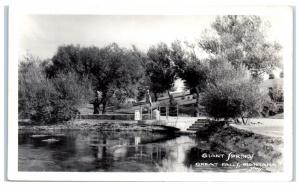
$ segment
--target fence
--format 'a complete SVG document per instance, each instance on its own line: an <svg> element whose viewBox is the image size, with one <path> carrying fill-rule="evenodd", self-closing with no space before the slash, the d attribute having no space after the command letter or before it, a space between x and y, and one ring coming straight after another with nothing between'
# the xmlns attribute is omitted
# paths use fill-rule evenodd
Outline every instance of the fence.
<svg viewBox="0 0 300 187"><path fill-rule="evenodd" d="M177 112L179 112L178 107L178 105L174 106L161 106L159 107L160 115L161 116L178 116L179 113Z"/></svg>

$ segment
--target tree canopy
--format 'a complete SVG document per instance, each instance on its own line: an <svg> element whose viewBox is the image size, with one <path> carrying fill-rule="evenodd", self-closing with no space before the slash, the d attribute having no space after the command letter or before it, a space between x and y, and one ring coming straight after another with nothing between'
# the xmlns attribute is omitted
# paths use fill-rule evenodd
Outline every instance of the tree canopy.
<svg viewBox="0 0 300 187"><path fill-rule="evenodd" d="M207 82L208 67L204 60L200 60L196 55L193 50L193 48L191 52L184 50L182 44L179 42L181 41L177 41L172 43L172 48L171 57L174 62L175 66L175 69L177 76L183 80L185 85L187 89L189 89L191 93L195 93L196 95L196 103L195 107L197 112L197 115L199 115L199 111L198 110L199 106L200 92L204 91L204 90L206 86Z"/></svg>
<svg viewBox="0 0 300 187"><path fill-rule="evenodd" d="M113 96L121 99L124 97L134 97L137 93L137 89L138 83L143 75L144 71L141 60L134 50L129 50L124 48L120 48L117 44L114 43L102 48L94 47L83 47L71 45L63 46L59 47L57 52L52 59L53 65L47 68L47 73L50 77L54 77L57 73L76 72L80 77L87 76L92 83L94 90L101 92L101 101L96 101L98 106L102 103L102 113L105 113L107 104Z"/></svg>
<svg viewBox="0 0 300 187"><path fill-rule="evenodd" d="M59 73L52 79L47 78L44 70L45 64L40 60L31 56L27 56L20 62L19 69L19 110L19 118L28 118L39 124L50 123L67 120L74 118L78 112L78 107L86 102L91 93L91 84L84 78L80 79L75 73L71 72L63 73Z"/></svg>
<svg viewBox="0 0 300 187"><path fill-rule="evenodd" d="M165 43L159 43L158 45L150 47L150 48L147 53L149 60L146 66L146 73L150 80L150 89L154 94L168 92L169 96L170 96L170 92L174 86L175 76L176 76L174 68L174 65L170 57L171 51ZM170 97L170 101L170 103L172 99Z"/></svg>
<svg viewBox="0 0 300 187"><path fill-rule="evenodd" d="M281 59L279 51L280 53L281 46L276 42L267 41L264 31L263 22L259 16L247 16L230 15L226 16L218 16L212 25L212 29L216 32L216 36L204 36L198 43L200 47L213 56L218 56L228 61L237 67L238 65L243 64L249 69L254 77L259 77L266 73L270 73L275 67L279 67Z"/></svg>
<svg viewBox="0 0 300 187"><path fill-rule="evenodd" d="M208 83L203 95L201 103L205 108L207 113L211 116L218 119L231 119L242 118L243 122L246 123L245 119L249 117L257 116L262 109L262 105L267 101L267 94L266 90L260 90L259 85L252 77L249 70L242 64L238 65L238 67L233 66L231 63L222 59L217 59L213 62L212 62L208 78Z"/></svg>
<svg viewBox="0 0 300 187"><path fill-rule="evenodd" d="M70 119L77 112L76 107L88 100L94 105L94 113L98 114L102 104L102 114L106 112L107 105L114 105L120 103L128 98L142 100L149 89L156 101L160 93L169 93L170 105L176 103L170 92L174 89L175 80L179 78L183 80L185 87L196 96L195 110L199 113L200 103L205 107L208 114L213 117L226 119L240 117L244 118L255 115L261 109L259 103L265 99L265 95L260 92L259 85L262 75L266 73L271 74L273 69L281 65L280 51L281 47L278 43L266 40L263 21L257 16L245 16L229 15L227 16L218 16L212 24L211 36L205 35L192 46L178 41L173 42L170 47L162 42L150 47L147 52L142 52L135 47L129 48L123 48L114 43L101 47L92 46L84 47L77 45L65 45L59 46L54 56L50 59L42 61L31 57L20 63L19 72L19 108L23 116L29 116L37 121L41 121L40 116L44 116L44 121L51 121L55 115L57 119ZM200 102L200 93L203 93L203 100ZM95 97L90 96L92 91ZM196 52L196 47L201 50Z"/></svg>

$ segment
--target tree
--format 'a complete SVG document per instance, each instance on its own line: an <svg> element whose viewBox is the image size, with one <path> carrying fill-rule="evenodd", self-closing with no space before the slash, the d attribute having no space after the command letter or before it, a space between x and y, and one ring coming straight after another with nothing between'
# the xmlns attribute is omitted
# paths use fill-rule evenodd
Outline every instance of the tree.
<svg viewBox="0 0 300 187"><path fill-rule="evenodd" d="M176 42L172 43L172 48L171 57L175 64L175 69L178 76L180 78L184 81L185 86L189 89L190 89L191 93L196 93L196 102L195 107L197 112L197 116L199 116L199 108L200 96L200 92L202 92L206 86L208 68L206 64L197 57L194 51L190 52L184 50L180 42L176 41Z"/></svg>
<svg viewBox="0 0 300 187"><path fill-rule="evenodd" d="M221 59L216 59L210 64L211 68L208 80L208 84L204 92L201 104L205 107L207 113L211 116L218 119L223 119L227 120L231 118L233 119L240 118L245 125L248 122L244 119L251 117L259 115L260 111L262 111L262 106L266 100L267 96L265 92L261 91L256 81L252 79L250 72L246 67L242 64L237 67L234 66L230 63Z"/></svg>
<svg viewBox="0 0 300 187"><path fill-rule="evenodd" d="M149 91L151 82L149 76L146 75L147 63L150 61L149 58L146 53L145 53L141 51L135 46L133 44L132 49L132 54L138 59L142 67L143 71L142 76L139 81L137 87L137 100L140 100L138 101L145 99L148 92ZM154 96L156 96L154 100L157 101L157 95Z"/></svg>
<svg viewBox="0 0 300 187"><path fill-rule="evenodd" d="M68 120L75 117L78 112L78 107L86 101L86 97L89 97L90 85L84 78L80 79L78 78L77 74L69 72L67 73L59 73L53 78L47 78L45 71L45 62L31 56L27 56L20 62L19 69L19 118L28 118L32 120L36 123L43 124L55 123L55 122Z"/></svg>
<svg viewBox="0 0 300 187"><path fill-rule="evenodd" d="M268 96L269 95L271 100L276 103L277 102L283 102L284 100L283 94L283 90L282 87L278 86L273 86L275 87L270 87L269 90Z"/></svg>
<svg viewBox="0 0 300 187"><path fill-rule="evenodd" d="M173 87L174 87L175 76L174 63L173 65L171 58L170 60L170 55L171 51L165 43L160 43L156 46L151 46L146 55L150 58L146 66L146 73L150 80L150 88L151 92L153 92L155 96L155 101L157 101L157 94L167 92L169 96L170 100L170 105L173 101L172 97L170 93L170 92Z"/></svg>
<svg viewBox="0 0 300 187"><path fill-rule="evenodd" d="M231 15L227 16L218 16L212 25L212 29L217 33L215 37L204 36L202 40L198 43L200 47L213 56L218 56L231 63L236 67L237 67L241 64L245 65L251 72L253 77L259 78L265 73L270 73L275 67L279 67L281 59L279 52L281 47L278 43L266 41L264 33L264 30L261 18L257 16L244 16Z"/></svg>
<svg viewBox="0 0 300 187"><path fill-rule="evenodd" d="M27 55L20 61L18 71L19 69L18 76L18 104L19 118L24 119L31 119L35 122L51 122L51 114L53 110L51 104L56 97L57 93L51 82L46 78L40 65L41 60L30 55Z"/></svg>
<svg viewBox="0 0 300 187"><path fill-rule="evenodd" d="M57 93L55 100L52 102L53 108L53 116L55 116L55 121L65 121L74 118L79 112L79 107L84 104L91 98L93 93L92 86L88 78L80 78L76 73L72 72L66 73L60 73L54 78L50 79Z"/></svg>
<svg viewBox="0 0 300 187"><path fill-rule="evenodd" d="M133 51L121 48L116 44L112 44L108 46L100 49L98 58L98 62L94 63L91 72L96 81L94 81L94 87L102 93L101 105L102 103L102 113L104 114L106 111L106 106L110 99L114 96L121 100L125 97L135 97L137 94L137 86L140 79L143 76L144 70L140 63L140 59L134 55L133 56Z"/></svg>
<svg viewBox="0 0 300 187"><path fill-rule="evenodd" d="M134 54L134 51L119 47L117 44L114 43L101 48L95 47L83 47L71 45L63 46L59 47L57 52L52 59L53 65L47 69L48 74L54 77L59 73L73 72L77 74L81 80L84 76L89 79L93 86L94 93L101 93L100 97L97 96L93 101L94 107L99 108L102 103L102 113L106 113L106 107L112 97L117 98L121 100L125 97L135 97L137 93L136 88L144 72L143 66L141 65L140 58ZM98 109L93 112L98 113Z"/></svg>
<svg viewBox="0 0 300 187"><path fill-rule="evenodd" d="M51 62L52 60L52 65L46 67L45 71L47 75L47 77L51 78L56 76L57 74L62 73L75 72L75 73L83 75L84 73L83 65L80 58L81 54L80 53L80 47L78 44L77 46L71 45L63 45L58 47L56 54L52 57Z"/></svg>

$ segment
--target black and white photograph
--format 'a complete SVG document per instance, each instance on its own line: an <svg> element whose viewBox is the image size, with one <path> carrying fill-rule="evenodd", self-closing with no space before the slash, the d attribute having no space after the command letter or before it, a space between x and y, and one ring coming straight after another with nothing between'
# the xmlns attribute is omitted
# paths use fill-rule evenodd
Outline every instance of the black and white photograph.
<svg viewBox="0 0 300 187"><path fill-rule="evenodd" d="M220 13L216 11L211 14L123 14L23 14L18 17L16 58L15 83L17 88L14 108L16 121L17 153L16 173L51 173L56 172L71 173L112 173L158 173L162 175L172 173L191 173L200 175L205 173L248 174L280 174L290 170L285 161L291 154L291 141L285 139L292 136L292 116L291 94L292 58L292 9L283 6L286 17L276 13L276 7L272 14Z"/></svg>

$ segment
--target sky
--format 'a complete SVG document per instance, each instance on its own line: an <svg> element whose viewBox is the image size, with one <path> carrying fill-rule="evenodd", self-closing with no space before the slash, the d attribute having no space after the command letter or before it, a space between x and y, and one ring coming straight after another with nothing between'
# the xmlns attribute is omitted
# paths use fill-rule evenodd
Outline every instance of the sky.
<svg viewBox="0 0 300 187"><path fill-rule="evenodd" d="M19 24L19 58L29 53L42 59L51 58L57 50L58 46L68 44L78 44L82 46L90 46L92 45L100 47L107 45L113 42L117 43L122 47L130 47L133 45L137 46L140 50L145 51L152 45L162 42L169 44L175 40L194 42L201 37L205 29L209 29L216 16L211 15L207 16L203 15L196 15L181 16L172 15L170 16L162 15L135 16L125 15L38 15L27 15L21 17ZM266 32L267 39L277 41L283 45L283 54L285 54L286 30L285 28L286 20L283 16L277 15L262 17L263 21L268 21L271 26ZM182 83L176 83L176 87L182 87Z"/></svg>
<svg viewBox="0 0 300 187"><path fill-rule="evenodd" d="M59 45L68 44L79 44L83 46L95 45L100 47L115 42L124 47L131 47L133 44L145 52L150 46L162 41L168 43L177 39L182 40L192 41L196 38L199 38L204 29L209 27L215 16L123 16L112 16L78 15L32 15L24 17L21 22L20 43L20 56L29 53L38 56L43 59L52 57L56 51Z"/></svg>
<svg viewBox="0 0 300 187"><path fill-rule="evenodd" d="M194 41L199 38L205 29L209 29L211 24L214 20L216 16L206 16L202 15L192 16L161 16L157 15L143 16L115 15L111 16L105 15L28 15L21 18L19 29L20 47L20 55L30 53L41 58L51 58L56 51L58 46L65 44L79 44L83 46L95 45L100 47L115 42L124 47L129 47L134 44L139 48L143 50L147 50L151 46L161 41L169 43L177 39L181 40ZM269 16L262 19L270 22L271 28L266 31L271 40L276 40L279 42L284 42L283 31L281 27L284 26L285 19L282 19L282 16Z"/></svg>

